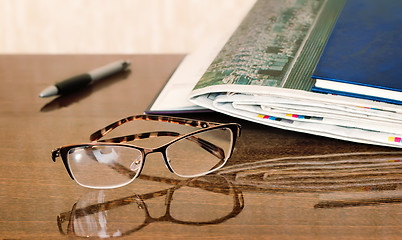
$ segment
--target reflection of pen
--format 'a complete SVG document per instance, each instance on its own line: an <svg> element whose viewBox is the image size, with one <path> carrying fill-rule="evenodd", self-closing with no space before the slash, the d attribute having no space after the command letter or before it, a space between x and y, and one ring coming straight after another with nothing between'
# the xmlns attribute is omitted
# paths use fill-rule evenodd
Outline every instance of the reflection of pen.
<svg viewBox="0 0 402 240"><path fill-rule="evenodd" d="M131 63L127 61L117 61L101 67L93 70L87 73L81 74L57 83L54 85L48 87L41 92L39 96L42 97L48 97L56 95L65 94L76 90L84 87L100 79L104 78L121 71L125 70Z"/></svg>

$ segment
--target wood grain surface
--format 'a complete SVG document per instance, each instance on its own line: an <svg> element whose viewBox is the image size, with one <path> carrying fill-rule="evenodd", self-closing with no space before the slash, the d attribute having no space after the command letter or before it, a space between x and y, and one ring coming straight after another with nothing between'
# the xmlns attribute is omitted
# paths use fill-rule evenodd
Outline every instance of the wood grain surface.
<svg viewBox="0 0 402 240"><path fill-rule="evenodd" d="M169 172L158 153L150 156L139 179L124 187L112 190L94 190L81 187L69 177L61 161L52 162L51 150L62 145L87 142L90 134L121 118L142 113L152 101L182 59L183 55L0 55L0 239L64 239L78 237L138 239L401 239L402 234L402 151L398 149L359 144L282 130L231 118L217 113L189 114L181 115L189 118L227 122L239 122L242 126L242 133L232 157L220 172L195 179L182 179ZM52 83L119 59L127 59L132 62L131 71L103 80L92 86L67 96L44 99L38 97L39 92Z"/></svg>

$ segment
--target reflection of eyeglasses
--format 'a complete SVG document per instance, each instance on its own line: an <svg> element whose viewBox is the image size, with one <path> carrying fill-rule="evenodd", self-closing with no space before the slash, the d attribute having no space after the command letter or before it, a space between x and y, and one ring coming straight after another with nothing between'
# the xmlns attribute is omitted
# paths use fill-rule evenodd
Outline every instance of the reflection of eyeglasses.
<svg viewBox="0 0 402 240"><path fill-rule="evenodd" d="M68 212L62 213L57 217L58 226L61 233L67 235L86 237L110 237L125 236L137 231L154 222L167 221L180 224L193 225L197 225L218 224L236 216L241 212L244 206L244 201L242 193L225 178L218 175L211 175L185 181L170 179L156 178L143 175L139 178L157 181L175 183L174 187L156 192L139 195L135 194L125 197L109 201L105 200L106 194L111 194L102 190L96 192L92 197L95 201L88 203L89 198L81 200L74 204L72 211ZM155 218L151 217L149 208L145 202L157 197L165 196L165 215ZM196 200L188 201L192 196ZM218 200L220 204L213 204ZM68 221L67 227L63 224ZM212 204L208 204L212 200Z"/></svg>
<svg viewBox="0 0 402 240"><path fill-rule="evenodd" d="M60 156L71 178L75 179L77 183L85 187L103 189L123 186L134 180L140 173L144 165L145 157L150 153L158 152L162 153L165 164L170 171L182 177L195 177L204 175L217 170L223 166L231 155L237 138L240 134L240 125L235 123L224 124L173 117L146 115L139 115L126 118L116 122L92 134L89 139L96 142L65 146L53 150L52 155L53 161ZM201 129L187 133L182 133L170 131L155 131L130 135L103 140L98 140L122 124L135 120L143 120L172 123ZM121 143L151 137L175 137L171 141L155 148L147 148Z"/></svg>

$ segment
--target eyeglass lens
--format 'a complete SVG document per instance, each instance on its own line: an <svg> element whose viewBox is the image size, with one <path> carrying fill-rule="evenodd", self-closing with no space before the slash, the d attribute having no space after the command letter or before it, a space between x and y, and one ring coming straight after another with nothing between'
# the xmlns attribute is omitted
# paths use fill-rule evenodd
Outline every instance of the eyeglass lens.
<svg viewBox="0 0 402 240"><path fill-rule="evenodd" d="M75 180L82 186L93 188L113 188L122 186L131 182L139 173L143 164L143 154L139 149L128 146L116 144L117 145L86 145L73 148L68 151L67 158L70 169ZM200 132L181 139L168 146L166 150L166 155L168 164L177 175L184 177L192 177L204 175L214 171L218 169L224 165L229 157L233 142L233 134L231 128L223 127Z"/></svg>
<svg viewBox="0 0 402 240"><path fill-rule="evenodd" d="M107 146L103 145L92 146L88 145L70 149L67 156L68 163L75 180L82 186L94 188L112 188L121 186L130 183L138 174L141 168L143 158L140 150L126 146L116 145Z"/></svg>
<svg viewBox="0 0 402 240"><path fill-rule="evenodd" d="M176 174L183 177L193 177L209 173L223 166L229 157L232 146L232 131L228 128L218 128L206 131L205 131L182 139L169 146L166 151L167 158L171 167Z"/></svg>

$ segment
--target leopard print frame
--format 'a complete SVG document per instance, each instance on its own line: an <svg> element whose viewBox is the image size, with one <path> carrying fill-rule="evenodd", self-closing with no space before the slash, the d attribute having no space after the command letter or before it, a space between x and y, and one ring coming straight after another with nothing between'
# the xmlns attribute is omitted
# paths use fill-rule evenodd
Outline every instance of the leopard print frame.
<svg viewBox="0 0 402 240"><path fill-rule="evenodd" d="M109 125L91 134L90 139L92 141L96 141L98 140L111 131L125 123L132 121L139 120L157 121L162 122L172 123L189 126L203 128L207 128L209 127L221 125L220 123L201 121L184 118L166 116L156 115L136 115L134 116L130 116L126 118L124 118Z"/></svg>

